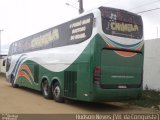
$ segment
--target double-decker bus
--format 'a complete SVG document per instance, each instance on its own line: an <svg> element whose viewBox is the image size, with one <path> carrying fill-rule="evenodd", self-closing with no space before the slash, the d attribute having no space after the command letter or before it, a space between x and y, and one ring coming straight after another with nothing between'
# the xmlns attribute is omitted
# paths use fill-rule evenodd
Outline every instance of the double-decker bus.
<svg viewBox="0 0 160 120"><path fill-rule="evenodd" d="M88 12L75 19L51 28L17 41L12 43L10 46L7 60L6 75L7 79L13 87L21 86L37 90L42 91L44 98L52 98L58 102L62 102L66 99L85 101L96 101L100 102L109 101L115 101L133 99L137 99L141 96L142 90L144 48L143 35L143 25L141 16L135 14L124 10L106 7L101 7Z"/></svg>

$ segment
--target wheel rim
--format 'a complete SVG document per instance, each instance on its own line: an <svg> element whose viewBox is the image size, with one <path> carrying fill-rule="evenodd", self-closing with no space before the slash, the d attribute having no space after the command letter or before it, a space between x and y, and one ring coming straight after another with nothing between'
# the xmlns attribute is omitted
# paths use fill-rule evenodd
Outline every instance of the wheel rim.
<svg viewBox="0 0 160 120"><path fill-rule="evenodd" d="M48 94L48 85L45 81L43 84L43 91L45 96L49 95Z"/></svg>
<svg viewBox="0 0 160 120"><path fill-rule="evenodd" d="M60 96L60 90L59 86L56 86L53 91L54 96L57 98Z"/></svg>

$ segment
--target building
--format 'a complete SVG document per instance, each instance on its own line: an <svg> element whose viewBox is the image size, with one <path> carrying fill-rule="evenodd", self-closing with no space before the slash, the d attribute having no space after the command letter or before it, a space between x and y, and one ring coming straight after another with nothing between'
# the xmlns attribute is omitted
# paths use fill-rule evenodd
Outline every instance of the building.
<svg viewBox="0 0 160 120"><path fill-rule="evenodd" d="M7 55L0 55L0 73L5 73L6 71L6 59Z"/></svg>
<svg viewBox="0 0 160 120"><path fill-rule="evenodd" d="M143 76L144 80L143 85L145 89L146 85L149 89L153 89L160 90L160 37L159 39L147 40L145 40L145 48L144 63L144 74Z"/></svg>

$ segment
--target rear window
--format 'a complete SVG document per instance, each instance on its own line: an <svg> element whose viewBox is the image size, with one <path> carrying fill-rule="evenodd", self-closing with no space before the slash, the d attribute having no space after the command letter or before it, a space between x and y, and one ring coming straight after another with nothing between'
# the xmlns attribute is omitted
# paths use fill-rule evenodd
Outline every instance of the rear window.
<svg viewBox="0 0 160 120"><path fill-rule="evenodd" d="M102 26L104 33L111 35L122 37L132 38L137 39L141 39L143 35L143 26L141 16L123 10L112 8L104 7L100 7L102 19Z"/></svg>

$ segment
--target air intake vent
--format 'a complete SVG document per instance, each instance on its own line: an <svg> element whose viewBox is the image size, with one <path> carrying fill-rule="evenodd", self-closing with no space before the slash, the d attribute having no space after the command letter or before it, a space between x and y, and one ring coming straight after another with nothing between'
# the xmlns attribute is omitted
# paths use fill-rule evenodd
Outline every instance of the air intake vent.
<svg viewBox="0 0 160 120"><path fill-rule="evenodd" d="M65 71L64 74L64 96L69 97L76 98L77 88L77 82L76 84L77 80L77 72L73 71Z"/></svg>

